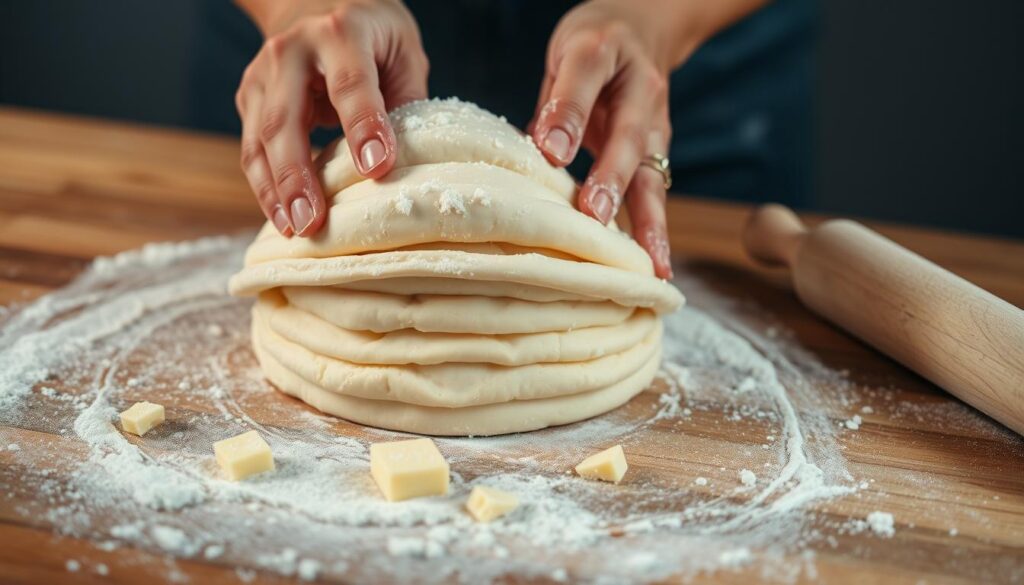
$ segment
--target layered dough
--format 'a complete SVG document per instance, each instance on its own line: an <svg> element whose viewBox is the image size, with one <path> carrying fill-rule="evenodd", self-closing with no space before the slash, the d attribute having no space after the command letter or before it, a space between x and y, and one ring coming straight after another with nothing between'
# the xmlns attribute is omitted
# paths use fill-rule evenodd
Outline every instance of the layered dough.
<svg viewBox="0 0 1024 585"><path fill-rule="evenodd" d="M585 419L618 407L647 386L658 368L662 330L657 315L677 309L684 300L674 287L654 277L650 259L634 241L613 226L606 226L574 209L575 184L565 171L551 167L530 141L501 119L458 100L434 100L407 105L391 114L399 143L399 165L382 180L364 180L356 173L345 142L337 142L318 158L321 181L333 195L325 228L315 238L283 238L268 223L247 251L245 266L230 282L231 293L259 296L253 309L252 342L264 373L275 386L321 410L363 424L410 432L440 435L482 435L526 431Z"/></svg>

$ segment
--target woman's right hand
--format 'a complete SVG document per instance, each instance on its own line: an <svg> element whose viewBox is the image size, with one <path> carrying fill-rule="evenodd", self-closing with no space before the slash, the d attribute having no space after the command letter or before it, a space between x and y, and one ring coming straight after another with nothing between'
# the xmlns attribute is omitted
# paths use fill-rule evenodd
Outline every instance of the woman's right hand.
<svg viewBox="0 0 1024 585"><path fill-rule="evenodd" d="M244 73L235 100L242 122L241 166L264 214L284 236L311 236L319 230L326 216L326 200L312 163L309 134L313 127L341 125L359 173L374 179L386 174L395 163L397 143L386 112L407 102L427 98L428 61L422 47L418 27L410 13L399 0L347 0L319 1L239 0L263 32L266 42Z"/></svg>

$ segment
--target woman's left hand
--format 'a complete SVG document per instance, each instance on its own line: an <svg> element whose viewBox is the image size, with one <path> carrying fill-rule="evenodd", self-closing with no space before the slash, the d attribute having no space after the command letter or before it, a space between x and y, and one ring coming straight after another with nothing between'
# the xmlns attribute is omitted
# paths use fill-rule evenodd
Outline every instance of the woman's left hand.
<svg viewBox="0 0 1024 585"><path fill-rule="evenodd" d="M657 276L671 277L665 208L666 191L661 173L640 164L650 154L665 155L671 134L668 112L668 75L673 63L661 41L651 28L649 11L615 1L589 1L577 7L564 16L556 28L548 47L545 77L530 133L545 155L555 166L569 165L582 145L595 155L595 162L578 196L578 209L606 224L616 215L624 199L628 207L636 241L650 253Z"/></svg>
<svg viewBox="0 0 1024 585"><path fill-rule="evenodd" d="M666 184L661 172L641 163L652 154L667 155L671 132L668 110L668 76L712 31L757 7L763 0L723 0L707 3L672 0L646 0L642 4L624 0L588 0L565 15L557 26L548 46L545 75L530 132L546 157L557 166L569 165L582 145L595 155L595 162L578 196L579 210L607 224L625 200L630 215L635 240L651 255L656 274L664 279L672 276L665 214Z"/></svg>

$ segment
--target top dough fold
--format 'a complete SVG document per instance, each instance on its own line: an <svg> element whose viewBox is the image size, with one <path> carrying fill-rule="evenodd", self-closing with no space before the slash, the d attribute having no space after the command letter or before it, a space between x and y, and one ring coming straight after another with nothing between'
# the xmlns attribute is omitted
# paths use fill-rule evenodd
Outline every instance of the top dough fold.
<svg viewBox="0 0 1024 585"><path fill-rule="evenodd" d="M550 190L571 206L575 206L576 184L565 170L550 165L528 135L522 133L507 121L473 104L450 98L416 101L395 109L389 115L398 143L398 158L394 170L416 165L453 162L482 163L506 169L529 178ZM316 159L325 193L336 193L364 180L355 167L347 141L341 138L329 145Z"/></svg>

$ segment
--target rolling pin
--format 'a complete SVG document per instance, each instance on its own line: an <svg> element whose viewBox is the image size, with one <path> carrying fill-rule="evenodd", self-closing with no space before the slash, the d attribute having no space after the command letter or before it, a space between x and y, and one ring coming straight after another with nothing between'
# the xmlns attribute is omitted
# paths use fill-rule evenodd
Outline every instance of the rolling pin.
<svg viewBox="0 0 1024 585"><path fill-rule="evenodd" d="M851 220L831 220L808 230L790 209L772 203L754 211L743 232L743 244L748 254L765 265L787 266L799 299L812 310L1020 434L1024 434L1024 311Z"/></svg>

